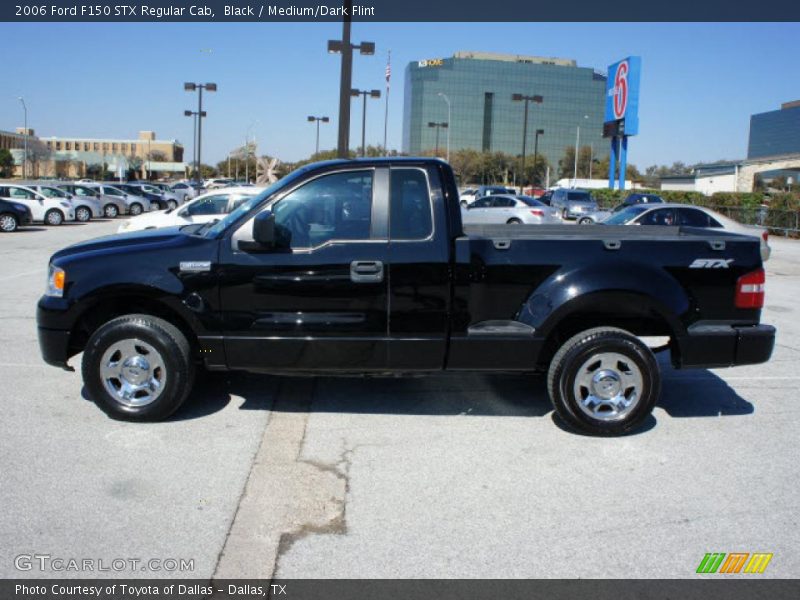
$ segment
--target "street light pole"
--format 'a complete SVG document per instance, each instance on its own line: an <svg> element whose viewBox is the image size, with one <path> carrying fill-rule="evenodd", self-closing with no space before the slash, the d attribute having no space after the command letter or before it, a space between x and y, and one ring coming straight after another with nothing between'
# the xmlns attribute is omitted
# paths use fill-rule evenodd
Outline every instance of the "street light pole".
<svg viewBox="0 0 800 600"><path fill-rule="evenodd" d="M534 185L536 185L536 172L538 161L538 139L539 135L544 135L544 129L536 129L535 134L535 139L534 162Z"/></svg>
<svg viewBox="0 0 800 600"><path fill-rule="evenodd" d="M362 123L361 155L363 158L366 154L365 137L366 115L366 102L367 96L377 99L381 97L381 93L380 90L365 90L351 89L351 96L354 97L363 96Z"/></svg>
<svg viewBox="0 0 800 600"><path fill-rule="evenodd" d="M192 83L188 82L184 84L184 91L198 91L198 108L197 115L198 119L197 130L197 148L195 166L196 177L200 178L201 151L202 145L202 118L207 115L202 109L203 90L210 92L217 92L217 84L213 83Z"/></svg>
<svg viewBox="0 0 800 600"><path fill-rule="evenodd" d="M27 109L23 96L18 98L22 105L24 113L24 133L23 142L24 146L23 169L23 179L27 178L28 147L27 140L28 136L27 119Z"/></svg>
<svg viewBox="0 0 800 600"><path fill-rule="evenodd" d="M447 150L446 159L448 163L450 160L450 134L451 114L451 103L449 97L445 94L439 91L438 96L442 97L445 102L446 102L448 110L448 117L447 124L448 122L447 141Z"/></svg>
<svg viewBox="0 0 800 600"><path fill-rule="evenodd" d="M206 117L207 113L202 110L202 114L196 111L184 110L184 116L193 116L193 134L194 138L193 143L193 154L194 176L195 181L199 178L198 163L199 164L197 143L198 123L199 117Z"/></svg>
<svg viewBox="0 0 800 600"><path fill-rule="evenodd" d="M347 158L349 154L350 105L350 98L352 82L352 64L353 50L358 49L361 55L373 55L375 50L375 44L371 42L362 42L356 46L351 43L351 28L352 0L344 0L342 4L343 14L343 31L341 40L328 40L328 52L333 54L337 53L342 54L340 82L338 139L337 150L338 158Z"/></svg>
<svg viewBox="0 0 800 600"><path fill-rule="evenodd" d="M576 139L575 153L574 160L574 166L573 187L576 185L577 175L578 155L579 151L580 129L580 125L577 126ZM584 115L584 119L588 119L588 115Z"/></svg>
<svg viewBox="0 0 800 600"><path fill-rule="evenodd" d="M521 186L523 189L526 183L525 170L526 147L528 114L528 106L529 102L534 102L540 105L543 101L543 96L539 95L527 95L516 93L512 94L512 101L523 101L525 104L524 111L523 134L522 152L521 161Z"/></svg>
<svg viewBox="0 0 800 600"><path fill-rule="evenodd" d="M436 129L435 144L435 153L438 158L439 146L439 132L440 128L448 129L449 134L449 123L443 122L429 122L428 127Z"/></svg>
<svg viewBox="0 0 800 600"><path fill-rule="evenodd" d="M316 122L316 139L315 154L319 154L319 142L320 126L320 122L328 123L330 119L326 116L319 117L313 116L308 116L307 119L308 122Z"/></svg>

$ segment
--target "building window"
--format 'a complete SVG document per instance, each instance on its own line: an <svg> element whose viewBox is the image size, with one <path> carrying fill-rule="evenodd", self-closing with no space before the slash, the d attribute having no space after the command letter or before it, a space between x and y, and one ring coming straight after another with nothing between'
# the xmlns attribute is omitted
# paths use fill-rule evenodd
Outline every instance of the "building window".
<svg viewBox="0 0 800 600"><path fill-rule="evenodd" d="M61 142L56 142L56 150L59 151L60 151L62 147Z"/></svg>
<svg viewBox="0 0 800 600"><path fill-rule="evenodd" d="M98 143L94 143L93 146L94 151L99 151L100 148Z"/></svg>
<svg viewBox="0 0 800 600"><path fill-rule="evenodd" d="M492 115L493 93L486 91L484 99L483 125L482 140L482 148L483 152L488 152L491 148L492 126Z"/></svg>

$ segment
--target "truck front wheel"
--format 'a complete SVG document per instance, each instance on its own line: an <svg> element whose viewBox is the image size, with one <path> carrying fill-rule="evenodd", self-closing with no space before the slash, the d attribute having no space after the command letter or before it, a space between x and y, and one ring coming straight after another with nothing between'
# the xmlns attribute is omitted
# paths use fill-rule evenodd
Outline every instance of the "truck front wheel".
<svg viewBox="0 0 800 600"><path fill-rule="evenodd" d="M623 434L638 426L651 413L660 394L660 374L653 352L636 337L621 329L601 327L583 331L566 341L552 359L547 376L548 392L556 412L569 426L587 433L606 436Z"/></svg>
<svg viewBox="0 0 800 600"><path fill-rule="evenodd" d="M133 421L153 421L165 419L177 410L187 397L194 379L194 367L189 343L181 331L163 319L143 314L132 314L113 319L102 326L92 335L84 351L82 366L83 381L90 396L110 417Z"/></svg>

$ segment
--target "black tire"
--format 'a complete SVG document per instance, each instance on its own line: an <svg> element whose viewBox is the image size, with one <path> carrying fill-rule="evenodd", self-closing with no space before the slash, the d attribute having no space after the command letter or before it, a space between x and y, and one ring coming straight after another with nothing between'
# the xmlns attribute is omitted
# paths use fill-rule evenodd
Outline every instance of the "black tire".
<svg viewBox="0 0 800 600"><path fill-rule="evenodd" d="M608 327L600 327L583 331L566 341L553 357L548 371L547 382L548 393L557 415L567 424L577 430L596 435L607 436L624 434L641 424L651 413L660 394L661 381L658 365L650 349L637 338L624 330ZM575 387L580 388L581 400L590 400L619 389L614 399L623 398L631 403L626 408L615 415L612 409L608 411L599 409L590 416L591 408L582 408ZM578 378L585 379L590 373L598 386L611 386L599 391L597 397L593 395L591 390L580 385ZM602 368L607 356L615 365L614 369ZM634 380L642 382L640 386L633 385L626 387Z"/></svg>
<svg viewBox="0 0 800 600"><path fill-rule="evenodd" d="M578 224L581 225L588 225L593 224L593 220L591 218L585 217L578 220Z"/></svg>
<svg viewBox="0 0 800 600"><path fill-rule="evenodd" d="M156 421L166 419L180 407L190 392L194 379L195 371L189 342L180 330L165 320L145 314L132 314L113 319L101 326L91 337L84 351L82 366L83 381L91 398L112 418L133 421ZM139 350L144 343L157 353L154 357L151 352L144 352L139 355L149 357L154 364L163 362L163 366L153 370L154 376L160 376L162 383L153 400L141 405L133 405L139 400L134 396L129 404L108 389L122 386L122 379L105 379L100 373L104 355L127 341ZM124 355L119 355L115 364L123 363ZM141 374L141 369L132 375ZM124 372L120 367L120 378ZM111 353L111 359L118 355ZM149 367L144 372L149 373Z"/></svg>
<svg viewBox="0 0 800 600"><path fill-rule="evenodd" d="M143 207L141 204L137 203L132 203L129 208L129 214L132 216L137 216L143 213Z"/></svg>
<svg viewBox="0 0 800 600"><path fill-rule="evenodd" d="M8 213L2 213L0 216L0 231L6 233L10 233L16 231L18 227L18 220L16 216L12 214Z"/></svg>
<svg viewBox="0 0 800 600"><path fill-rule="evenodd" d="M82 222L86 222L90 221L92 214L90 209L84 206L80 206L75 211L75 215L76 221Z"/></svg>
<svg viewBox="0 0 800 600"><path fill-rule="evenodd" d="M57 209L50 209L45 213L44 220L45 224L53 226L58 226L64 223L65 217L61 211Z"/></svg>
<svg viewBox="0 0 800 600"><path fill-rule="evenodd" d="M516 218L512 218L507 221L507 224L522 224L522 222L521 220Z"/></svg>
<svg viewBox="0 0 800 600"><path fill-rule="evenodd" d="M108 204L104 206L103 210L105 218L115 218L119 215L119 211L116 205L112 204Z"/></svg>
<svg viewBox="0 0 800 600"><path fill-rule="evenodd" d="M174 210L178 205L176 201L174 200L169 200L167 203L168 210L169 209Z"/></svg>

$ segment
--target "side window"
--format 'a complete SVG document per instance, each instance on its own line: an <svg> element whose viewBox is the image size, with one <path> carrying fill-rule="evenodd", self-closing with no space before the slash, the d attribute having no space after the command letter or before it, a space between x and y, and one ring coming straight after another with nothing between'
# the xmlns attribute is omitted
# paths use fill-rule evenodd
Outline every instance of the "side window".
<svg viewBox="0 0 800 600"><path fill-rule="evenodd" d="M674 217L672 209L659 209L657 210L653 210L648 212L641 217L638 222L643 225L654 225L669 226L674 225Z"/></svg>
<svg viewBox="0 0 800 600"><path fill-rule="evenodd" d="M485 197L472 203L472 208L486 208L490 206L491 204L491 198L489 197Z"/></svg>
<svg viewBox="0 0 800 600"><path fill-rule="evenodd" d="M501 208L511 207L515 205L515 201L509 198L498 197L493 204L494 207L503 207Z"/></svg>
<svg viewBox="0 0 800 600"><path fill-rule="evenodd" d="M225 213L228 205L229 196L225 194L220 194L204 198L190 205L186 210L188 216L216 215Z"/></svg>
<svg viewBox="0 0 800 600"><path fill-rule="evenodd" d="M9 196L12 198L35 199L35 195L33 193L23 189L19 188L11 187Z"/></svg>
<svg viewBox="0 0 800 600"><path fill-rule="evenodd" d="M295 249L317 247L331 240L365 240L370 238L373 187L373 171L353 171L322 176L293 191L279 201L274 207L277 241L279 246Z"/></svg>
<svg viewBox="0 0 800 600"><path fill-rule="evenodd" d="M418 169L392 169L390 180L390 239L395 240L421 240L429 237L432 233L432 220L430 194L425 173Z"/></svg>
<svg viewBox="0 0 800 600"><path fill-rule="evenodd" d="M234 210L246 200L253 196L247 195L236 195L230 200L230 204L226 212L231 212Z"/></svg>
<svg viewBox="0 0 800 600"><path fill-rule="evenodd" d="M700 210L685 208L678 209L679 225L695 227L707 227L711 226L709 216Z"/></svg>

